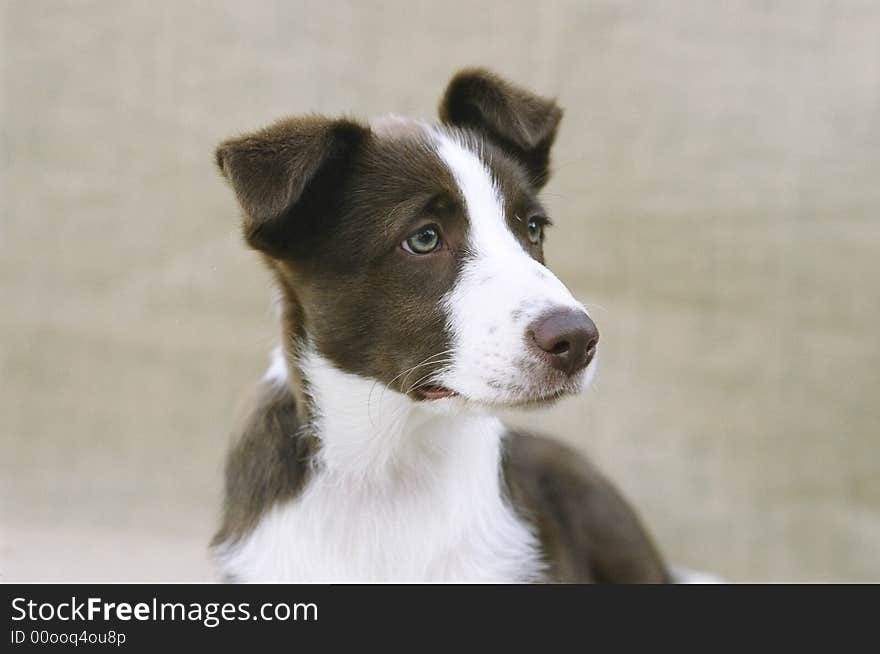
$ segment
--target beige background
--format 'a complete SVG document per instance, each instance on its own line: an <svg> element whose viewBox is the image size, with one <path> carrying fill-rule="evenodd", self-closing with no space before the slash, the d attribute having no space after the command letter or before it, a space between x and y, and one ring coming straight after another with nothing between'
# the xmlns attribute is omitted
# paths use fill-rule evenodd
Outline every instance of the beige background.
<svg viewBox="0 0 880 654"><path fill-rule="evenodd" d="M759 0L730 2L317 2L6 2L0 8L0 158L0 580L211 580L205 548L217 515L222 459L234 405L261 372L276 335L265 274L239 241L235 203L213 168L212 148L220 139L288 113L315 111L368 117L390 111L431 118L444 83L460 65L484 64L546 94L557 95L567 111L556 154L557 172L545 195L558 225L549 238L549 262L593 311L605 344L595 389L550 411L515 418L556 434L593 456L633 500L671 560L741 580L880 580L880 337L880 4L868 1Z"/></svg>

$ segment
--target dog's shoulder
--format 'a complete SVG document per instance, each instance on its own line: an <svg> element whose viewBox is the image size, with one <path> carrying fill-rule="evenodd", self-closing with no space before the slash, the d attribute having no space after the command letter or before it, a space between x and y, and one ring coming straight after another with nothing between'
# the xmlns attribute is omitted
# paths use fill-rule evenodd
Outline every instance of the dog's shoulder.
<svg viewBox="0 0 880 654"><path fill-rule="evenodd" d="M234 443L227 457L225 471L225 494L221 526L212 540L212 546L236 542L252 530L265 512L276 504L292 498L303 488L309 473L310 461L316 450L315 438L303 430L297 415L296 401L288 386L272 380L264 380L256 388L233 436Z"/></svg>
<svg viewBox="0 0 880 654"><path fill-rule="evenodd" d="M655 547L633 509L607 479L587 460L569 448L552 440L512 430L506 435L503 471L509 497L516 510L536 528L554 581L574 583L595 582L663 583L669 580L667 571Z"/></svg>

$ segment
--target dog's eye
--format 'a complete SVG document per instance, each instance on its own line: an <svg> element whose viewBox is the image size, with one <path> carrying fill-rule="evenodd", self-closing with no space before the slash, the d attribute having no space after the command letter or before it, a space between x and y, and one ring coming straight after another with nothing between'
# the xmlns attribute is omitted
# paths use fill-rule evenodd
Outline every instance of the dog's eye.
<svg viewBox="0 0 880 654"><path fill-rule="evenodd" d="M534 244L538 244L542 241L544 228L546 221L539 218L531 218L527 225L529 241Z"/></svg>
<svg viewBox="0 0 880 654"><path fill-rule="evenodd" d="M423 227L420 231L406 239L402 244L403 249L414 254L427 254L439 249L441 243L440 232L438 227L434 225Z"/></svg>

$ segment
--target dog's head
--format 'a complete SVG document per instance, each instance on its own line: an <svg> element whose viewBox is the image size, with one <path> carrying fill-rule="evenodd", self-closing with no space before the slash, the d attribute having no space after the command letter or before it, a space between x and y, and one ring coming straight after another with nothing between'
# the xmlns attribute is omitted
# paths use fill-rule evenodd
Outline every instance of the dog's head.
<svg viewBox="0 0 880 654"><path fill-rule="evenodd" d="M460 401L503 406L543 402L580 389L595 357L598 332L584 309L544 265L543 238L550 221L537 196L549 177L549 155L562 113L553 101L540 98L480 69L461 72L451 81L440 104L440 124L433 125L389 116L370 125L351 120L313 116L286 119L255 133L227 141L217 149L217 163L235 191L244 213L243 231L248 244L263 253L281 286L290 340L311 347L340 370L377 381L416 400L440 407Z"/></svg>

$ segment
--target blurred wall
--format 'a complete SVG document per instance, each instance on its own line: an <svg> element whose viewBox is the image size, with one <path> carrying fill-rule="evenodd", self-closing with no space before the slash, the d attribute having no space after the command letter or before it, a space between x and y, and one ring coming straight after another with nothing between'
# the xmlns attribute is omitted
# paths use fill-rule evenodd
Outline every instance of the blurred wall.
<svg viewBox="0 0 880 654"><path fill-rule="evenodd" d="M313 111L369 117L391 111L431 118L446 79L461 65L483 64L560 101L567 111L546 196L556 223L548 244L549 263L594 312L604 344L596 387L550 411L513 418L555 434L592 456L634 502L671 560L740 580L880 580L880 338L880 3L864 1L609 2L455 2L3 2L0 6L0 429L0 580L211 579L205 551L219 506L221 466L234 406L263 369L277 330L270 310L267 276L237 237L237 207L212 165L214 143L285 114Z"/></svg>

